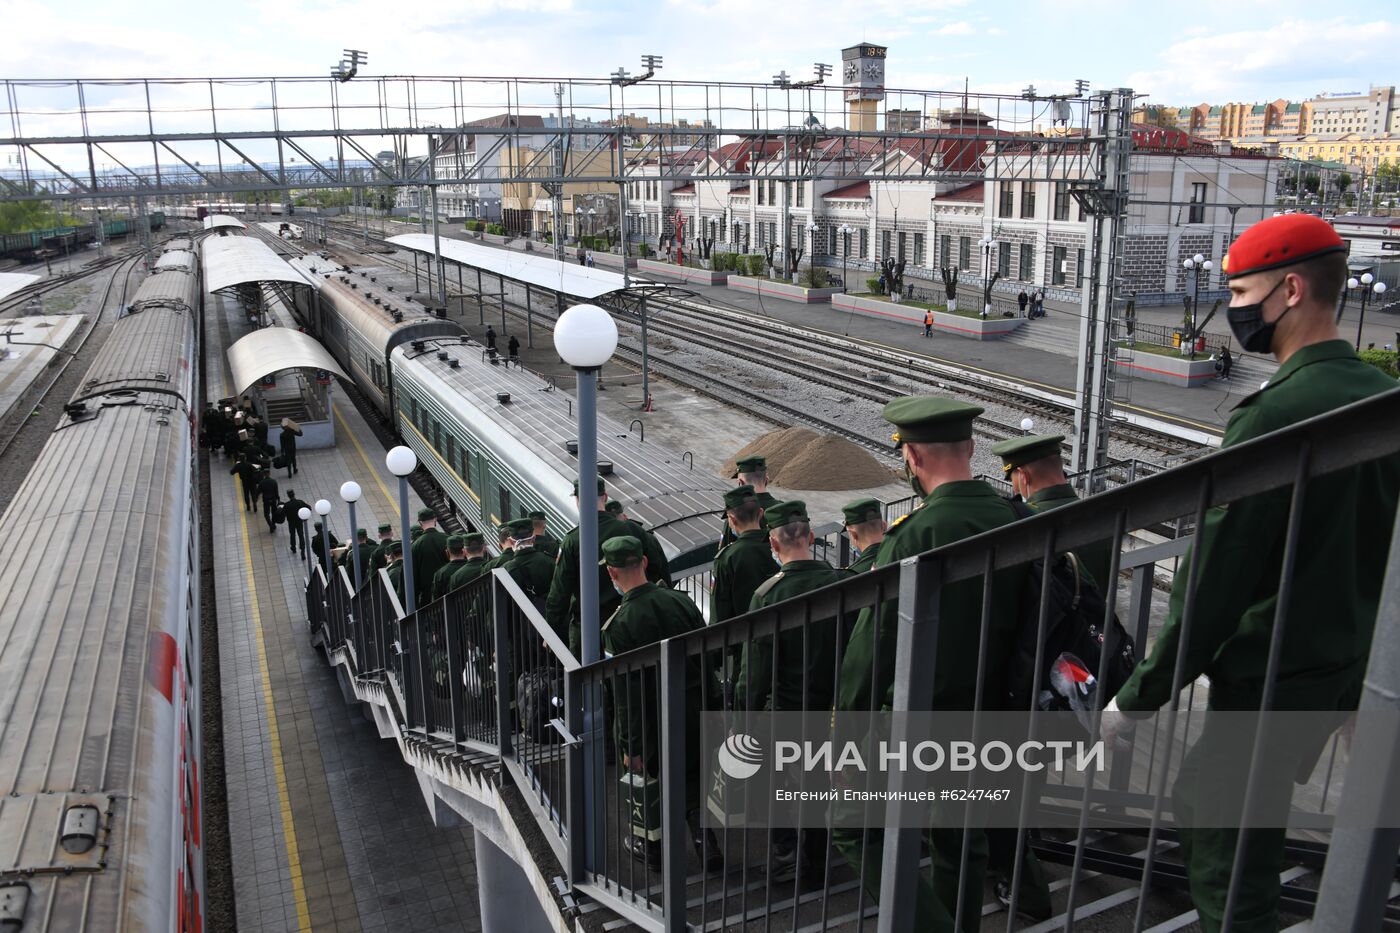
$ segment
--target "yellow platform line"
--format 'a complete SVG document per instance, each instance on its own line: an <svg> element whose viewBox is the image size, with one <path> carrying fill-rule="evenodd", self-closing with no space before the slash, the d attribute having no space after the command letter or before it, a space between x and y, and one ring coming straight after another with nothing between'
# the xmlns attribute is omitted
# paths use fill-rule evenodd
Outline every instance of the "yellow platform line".
<svg viewBox="0 0 1400 933"><path fill-rule="evenodd" d="M336 406L332 402L332 410L342 433L349 437L370 476L372 476L386 504L387 510L386 515L391 522L398 514L398 508L389 490L378 471L373 466L364 449L353 432L349 430L344 417ZM350 529L349 533L353 541L355 529Z"/></svg>
<svg viewBox="0 0 1400 933"><path fill-rule="evenodd" d="M246 584L252 622L256 638L258 663L262 682L262 693L268 723L271 754L278 794L280 814L288 860L289 875L297 908L299 930L310 931L312 927L308 903L305 891L297 841L284 766L279 726L270 679L265 639L257 597L256 583L245 511L236 494L234 500L238 512L246 574Z"/></svg>

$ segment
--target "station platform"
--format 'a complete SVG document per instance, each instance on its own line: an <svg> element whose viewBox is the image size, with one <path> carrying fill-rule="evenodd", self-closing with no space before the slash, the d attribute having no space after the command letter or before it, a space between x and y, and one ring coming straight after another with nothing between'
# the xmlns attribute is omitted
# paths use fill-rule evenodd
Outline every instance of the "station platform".
<svg viewBox="0 0 1400 933"><path fill-rule="evenodd" d="M56 314L7 318L0 322L0 331L11 335L8 339L0 337L0 419L8 416L12 408L26 396L30 388L58 354L57 348L64 347L79 331L86 316L81 314Z"/></svg>
<svg viewBox="0 0 1400 933"><path fill-rule="evenodd" d="M475 840L471 828L438 828L397 745L384 741L358 704L348 703L335 674L311 643L305 621L303 559L291 553L286 525L270 533L261 513L246 511L228 458L212 452L210 470L228 812L235 910L239 931L377 931L418 929L480 931ZM354 478L365 492L357 507L357 524L373 531L381 520L398 524L397 481L383 465L384 450L355 408L342 397L332 403L339 445L330 449L299 451L299 474L277 473L282 497L290 487L308 503L324 497L335 505L328 524L339 539L348 537L348 513L337 492L342 482ZM232 393L225 349L249 327L235 304L212 294L207 300L206 378L210 398ZM421 501L411 492L410 506L416 513Z"/></svg>

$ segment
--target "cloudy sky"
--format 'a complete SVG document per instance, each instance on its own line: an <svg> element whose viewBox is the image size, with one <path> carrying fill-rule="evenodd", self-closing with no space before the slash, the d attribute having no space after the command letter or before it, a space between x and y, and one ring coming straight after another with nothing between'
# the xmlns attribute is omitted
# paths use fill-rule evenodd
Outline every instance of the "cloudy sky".
<svg viewBox="0 0 1400 933"><path fill-rule="evenodd" d="M635 72L641 52L665 56L665 78L764 81L780 70L805 77L814 61L835 63L843 46L866 40L890 46L887 85L910 88L953 89L969 79L975 90L1018 91L1030 83L1047 92L1062 91L1084 77L1095 87L1128 86L1169 104L1302 97L1395 82L1400 23L1387 2L1267 0L1179 5L1101 0L974 2L967 0L810 0L805 3L710 0L422 0L398 5L375 0L245 0L235 3L126 2L0 0L0 18L7 26L5 77L271 75L322 75L348 45L369 50L371 74L601 76L623 64Z"/></svg>

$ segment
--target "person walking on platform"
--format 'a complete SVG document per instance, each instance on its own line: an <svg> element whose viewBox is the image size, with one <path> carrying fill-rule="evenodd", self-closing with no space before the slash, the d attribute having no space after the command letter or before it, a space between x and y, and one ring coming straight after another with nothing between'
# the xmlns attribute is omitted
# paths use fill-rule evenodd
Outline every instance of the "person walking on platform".
<svg viewBox="0 0 1400 933"><path fill-rule="evenodd" d="M753 487L753 494L760 508L765 509L777 503L777 499L767 491L768 477L766 469L766 458L761 456L751 456L736 461L736 472L734 476L738 481L738 485L747 485ZM720 545L721 549L734 541L737 536L726 520L723 521ZM761 524L760 528L766 530L766 524Z"/></svg>
<svg viewBox="0 0 1400 933"><path fill-rule="evenodd" d="M1016 521L1016 510L987 484L972 478L973 422L984 409L955 400L932 397L901 397L888 402L881 415L897 428L893 438L901 451L915 494L923 497L922 506L892 524L877 556L876 567L883 567L929 550ZM931 670L923 672L932 680L932 710L996 709L1006 690L1001 678L1019 625L1019 601L1014 596L1024 585L1025 568L1010 568L997 573L987 623L984 690L979 697L976 689L982 616L983 579L978 576L940 588L938 640ZM960 900L964 918L980 918L987 851L984 832L974 829L969 836L967 871L960 874L963 841L962 818L935 811L927 839L932 857L932 878L921 872L913 902L916 930L952 931ZM893 700L898 605L891 601L860 613L842 659L836 707L841 712L888 710ZM883 830L835 830L833 840L872 898L879 898L883 863Z"/></svg>
<svg viewBox="0 0 1400 933"><path fill-rule="evenodd" d="M327 522L324 538L319 522L310 544L314 558L317 562L321 564L328 578L331 574L332 568L326 561L325 555L330 551L340 547L340 543L331 531Z"/></svg>
<svg viewBox="0 0 1400 933"><path fill-rule="evenodd" d="M642 541L625 534L604 540L601 549L609 591L622 593L601 627L602 648L613 656L704 628L704 619L695 604L682 593L658 586L649 579ZM654 669L644 675L637 672L612 684L612 729L623 768L650 781L645 793L660 793L660 719L656 712L659 682ZM699 828L700 767L688 768L685 781L685 808L693 845L707 872L719 871L723 866L723 854L712 831ZM699 762L700 714L703 695L714 691L703 690L701 664L693 657L686 664L685 741L689 760ZM634 858L659 868L661 861L660 837L635 823L624 845Z"/></svg>
<svg viewBox="0 0 1400 933"><path fill-rule="evenodd" d="M539 510L529 511L528 516L532 522L535 535L535 549L545 554L553 561L559 550L559 541L547 533L547 521L546 514Z"/></svg>
<svg viewBox="0 0 1400 933"><path fill-rule="evenodd" d="M355 544L344 547L338 564L345 568L348 578L353 586L356 582L354 574L355 566L354 550L358 550L360 562L361 582L368 577L370 564L377 546L369 540L367 529L359 528L356 532Z"/></svg>
<svg viewBox="0 0 1400 933"><path fill-rule="evenodd" d="M503 523L497 527L498 541L498 553L496 557L489 559L485 569L489 571L499 567L504 567L514 556L512 544L512 538L508 523Z"/></svg>
<svg viewBox="0 0 1400 933"><path fill-rule="evenodd" d="M253 434L258 446L259 453L265 452L268 444L269 429L265 419L255 417L248 419L252 426Z"/></svg>
<svg viewBox="0 0 1400 933"><path fill-rule="evenodd" d="M1178 769L1172 804L1192 899L1203 930L1214 933L1226 925L1225 906L1232 879L1237 894L1228 927L1236 933L1279 929L1280 872L1284 867L1285 827L1295 778L1311 773L1334 728L1356 709L1377 617L1400 487L1400 456L1392 455L1315 477L1304 487L1300 514L1291 514L1294 489L1285 487L1240 499L1206 513L1183 565L1198 568L1191 578L1177 574L1166 619L1150 651L1102 714L1101 733L1110 744L1121 742L1139 716L1173 701L1179 688L1208 676L1210 710L1255 712L1263 706L1266 668L1276 658L1278 675L1272 687L1272 710L1324 712L1316 724L1272 730L1251 794L1256 805L1238 875L1232 870L1242 834L1227 814L1241 814L1253 739L1209 719ZM1364 363L1337 331L1336 308L1348 275L1347 246L1328 222L1309 214L1289 214L1257 222L1236 239L1222 264L1232 294L1226 317L1244 352L1274 355L1281 364L1263 388L1240 401L1229 420L1221 448L1229 448L1363 399L1396 390L1396 381ZM1298 546L1288 583L1283 581L1290 523L1296 520ZM1274 624L1285 624L1277 655L1271 655Z"/></svg>
<svg viewBox="0 0 1400 933"><path fill-rule="evenodd" d="M432 582L438 569L448 562L447 547L447 537L437 526L437 519L433 509L424 507L418 511L419 526L423 531L411 545L414 575L415 604L420 607L428 604L431 600Z"/></svg>
<svg viewBox="0 0 1400 933"><path fill-rule="evenodd" d="M764 512L757 500L752 485L741 485L723 494L727 525L738 533L735 541L715 556L711 602L711 623L721 622L747 612L755 590L778 571L763 525Z"/></svg>
<svg viewBox="0 0 1400 933"><path fill-rule="evenodd" d="M846 504L842 509L845 529L853 547L858 553L858 558L845 569L848 574L858 574L874 567L887 530L880 501L873 498L864 498Z"/></svg>
<svg viewBox="0 0 1400 933"><path fill-rule="evenodd" d="M448 592L454 591L468 584L478 577L487 572L488 557L485 548L485 536L474 532L463 535L464 555L465 559L456 565L449 583Z"/></svg>
<svg viewBox="0 0 1400 933"><path fill-rule="evenodd" d="M1034 304L1035 316L1042 319L1045 315L1045 310L1044 306L1045 296L1043 289L1039 289L1035 294L1034 299Z"/></svg>
<svg viewBox="0 0 1400 933"><path fill-rule="evenodd" d="M281 425L279 444L280 452L289 477L299 472L299 468L297 464L297 438L302 435L301 429L291 419L283 418Z"/></svg>
<svg viewBox="0 0 1400 933"><path fill-rule="evenodd" d="M513 362L519 363L519 357L520 343L518 339L515 335L511 335L508 344L508 351L509 359Z"/></svg>
<svg viewBox="0 0 1400 933"><path fill-rule="evenodd" d="M286 500L283 505L286 524L288 529L290 550L293 554L297 553L299 544L301 556L305 556L307 544L305 528L299 514L302 508L311 509L310 505L296 497L294 490L289 489L286 494Z"/></svg>
<svg viewBox="0 0 1400 933"><path fill-rule="evenodd" d="M1027 311L1027 306L1030 301L1030 297L1023 287L1017 297L1017 301L1021 317L1026 317Z"/></svg>
<svg viewBox="0 0 1400 933"><path fill-rule="evenodd" d="M1220 350L1219 365L1220 378L1224 380L1229 380L1233 361L1232 355L1228 345L1222 345Z"/></svg>
<svg viewBox="0 0 1400 933"><path fill-rule="evenodd" d="M509 523L514 554L511 561L503 567L538 608L542 608L549 594L554 572L554 562L545 554L534 547L535 535L533 522L528 517L516 519Z"/></svg>
<svg viewBox="0 0 1400 933"><path fill-rule="evenodd" d="M216 405L209 404L203 416L203 430L204 446L211 450L222 450L224 437L223 417Z"/></svg>
<svg viewBox="0 0 1400 933"><path fill-rule="evenodd" d="M255 463L245 457L240 457L229 470L229 474L238 476L246 511L257 511L259 471Z"/></svg>
<svg viewBox="0 0 1400 933"><path fill-rule="evenodd" d="M258 490L261 497L264 517L268 527L269 533L274 533L277 525L276 514L279 504L280 495L278 483L270 473L263 472L259 474Z"/></svg>
<svg viewBox="0 0 1400 933"><path fill-rule="evenodd" d="M492 326L488 323L485 335L487 347L489 351L495 351L497 335Z"/></svg>
<svg viewBox="0 0 1400 933"><path fill-rule="evenodd" d="M932 310L928 310L925 315L923 324L924 326L924 331L923 336L927 338L931 338L934 324L934 318Z"/></svg>
<svg viewBox="0 0 1400 933"><path fill-rule="evenodd" d="M629 518L622 503L611 499L607 502L606 510L625 525L629 526L635 536L644 542L645 555L648 560L648 574L650 579L657 584L668 588L672 585L669 574L669 562L656 536L639 522Z"/></svg>
<svg viewBox="0 0 1400 933"><path fill-rule="evenodd" d="M380 523L377 528L378 540L372 553L368 573L372 575L381 569L387 566L387 545L393 541L393 528L391 523Z"/></svg>
<svg viewBox="0 0 1400 933"><path fill-rule="evenodd" d="M431 589L431 599L435 601L446 595L450 590L450 582L452 577L461 567L465 559L464 546L465 542L462 535L450 535L447 539L448 562L438 569L433 577Z"/></svg>

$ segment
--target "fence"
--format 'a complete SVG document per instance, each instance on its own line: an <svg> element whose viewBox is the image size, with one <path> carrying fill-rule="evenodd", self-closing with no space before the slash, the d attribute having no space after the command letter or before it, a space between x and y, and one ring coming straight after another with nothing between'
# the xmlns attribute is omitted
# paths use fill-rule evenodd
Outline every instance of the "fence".
<svg viewBox="0 0 1400 933"><path fill-rule="evenodd" d="M1125 553L1128 532L1182 522L1197 528L1217 507L1267 493L1279 506L1280 596L1261 669L1262 709L1271 708L1283 658L1308 620L1290 618L1290 597L1309 504L1341 502L1348 478L1336 472L1400 453L1400 433L1374 429L1393 420L1400 389L1104 493L841 581L770 607L580 667L505 572L494 574L381 630L359 618L397 605L379 596L383 580L352 598L345 637L368 638L405 700L400 722L405 734L447 756L466 746L492 753L524 794L576 890L648 930L725 929L753 923L799 929L911 930L945 907L955 921L997 908L982 903L980 846L989 833L963 825L929 837L919 828L840 832L753 829L773 803L746 800L699 750L695 717L711 709L742 731L757 708L829 714L832 707L913 711L948 708L987 714L1001 667L1005 594L1017 592L1032 560L1051 568L1054 555L1107 541L1113 546L1106 598L1144 654L1152 623L1155 569L1187 555L1179 631L1183 653L1192 643L1200 579L1209 572L1187 536ZM1051 780L1023 803L1011 829L995 837L1014 865L1013 898L1019 898L1024 852L1069 867L1060 927L1114 908L1133 915L1114 928L1144 929L1153 888L1184 886L1167 796L1168 767L1199 729L1206 697L1177 663L1162 725L1139 735L1133 750L1114 755L1099 780ZM1286 857L1296 865L1279 878L1280 903L1293 913L1400 919L1386 900L1397 869L1390 835L1338 831L1330 857L1349 866L1309 885L1327 854L1325 842L1346 789L1349 826L1380 826L1397 805L1393 784L1365 792L1359 761L1395 747L1400 736L1393 719L1357 723L1355 768L1332 735L1323 747L1319 766L1295 804L1320 836L1287 838ZM332 651L339 628L326 609L334 599L318 569L308 582L308 615ZM1397 650L1394 624L1377 628L1371 677L1395 678L1380 668ZM1086 871L1128 882L1121 890L1081 905ZM1246 800L1270 784L1259 741L1250 750ZM1394 555L1380 590L1383 607L1400 605L1400 558ZM966 895L930 902L926 841L946 888ZM1117 829L1087 832L1089 813L1123 815ZM1057 813L1066 829L1031 838L1031 823ZM1368 521L1395 540L1394 516L1362 515ZM405 662L395 673L391 637L400 626ZM1240 901L1238 862L1225 895L1227 909ZM894 826L880 806L868 811L868 827ZM1042 646L1049 610L1043 599L1034 617ZM1044 658L1036 657L1031 696L1039 696ZM740 700L726 711L725 671ZM699 828L701 814L710 813L713 833Z"/></svg>

